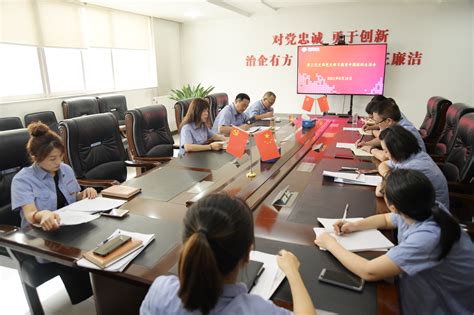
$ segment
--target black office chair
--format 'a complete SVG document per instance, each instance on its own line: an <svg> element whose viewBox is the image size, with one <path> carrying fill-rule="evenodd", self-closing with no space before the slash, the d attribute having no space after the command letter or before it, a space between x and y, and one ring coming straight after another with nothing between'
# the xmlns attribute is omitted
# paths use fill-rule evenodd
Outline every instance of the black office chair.
<svg viewBox="0 0 474 315"><path fill-rule="evenodd" d="M452 148L454 141L455 135L458 125L460 118L464 115L468 113L474 112L474 108L466 105L462 103L455 103L450 106L447 111L446 115L445 124L443 129L439 137L434 146L427 146L428 153L437 161L443 161L450 152Z"/></svg>
<svg viewBox="0 0 474 315"><path fill-rule="evenodd" d="M120 94L112 94L110 95L104 95L97 97L99 109L101 113L111 112L115 116L118 121L120 126L125 125L125 114L127 110L127 106L126 97Z"/></svg>
<svg viewBox="0 0 474 315"><path fill-rule="evenodd" d="M27 129L17 129L8 131L0 131L0 147L5 149L0 150L0 224L2 227L0 230L9 231L15 227L19 227L21 222L19 212L12 211L11 206L11 185L13 178L22 168L30 165L30 160L26 150L26 145L29 139L29 135ZM8 248L0 247L0 265L18 270L23 288L30 310L32 314L44 314L36 288L45 282L53 278L58 275L53 270L41 268L35 258L31 256L18 253Z"/></svg>
<svg viewBox="0 0 474 315"><path fill-rule="evenodd" d="M437 140L445 123L446 113L449 107L452 103L448 100L444 98L437 96L433 96L428 100L427 107L427 112L419 131L425 143L431 143Z"/></svg>
<svg viewBox="0 0 474 315"><path fill-rule="evenodd" d="M153 105L127 111L125 118L129 148L133 160L138 161L166 161L173 157L173 150L179 147L174 145L174 141L169 128L166 108L162 105Z"/></svg>
<svg viewBox="0 0 474 315"><path fill-rule="evenodd" d="M450 204L451 212L461 221L472 221L474 213L474 122L474 113L470 113L461 117L456 132L451 150L444 163L439 164L442 171L448 181L448 186L450 194Z"/></svg>
<svg viewBox="0 0 474 315"><path fill-rule="evenodd" d="M192 103L193 97L189 99L181 100L175 103L174 107L175 113L175 119L177 128L179 129L182 121L186 115L189 108L191 101Z"/></svg>
<svg viewBox="0 0 474 315"><path fill-rule="evenodd" d="M206 98L209 102L210 107L209 114L211 126L214 123L215 119L220 111L223 110L221 109L227 105L228 105L228 95L225 93L216 93L206 96Z"/></svg>
<svg viewBox="0 0 474 315"><path fill-rule="evenodd" d="M70 165L73 169L81 186L105 187L125 181L127 176L126 165L125 161L127 157L121 138L118 122L112 113L104 113L100 114L78 117L61 121L59 125L60 134L66 147L65 162Z"/></svg>
<svg viewBox="0 0 474 315"><path fill-rule="evenodd" d="M23 128L23 125L19 117L4 117L0 118L0 131L10 130L19 129Z"/></svg>
<svg viewBox="0 0 474 315"><path fill-rule="evenodd" d="M99 114L99 107L97 99L94 97L81 97L77 98L74 98L63 100L61 106L62 104L64 119L68 119L88 115Z"/></svg>
<svg viewBox="0 0 474 315"><path fill-rule="evenodd" d="M59 125L56 117L54 112L52 111L41 111L43 112L38 112L26 114L24 117L25 126L28 127L29 123L36 122L40 121L45 124L52 130L57 133L59 133Z"/></svg>

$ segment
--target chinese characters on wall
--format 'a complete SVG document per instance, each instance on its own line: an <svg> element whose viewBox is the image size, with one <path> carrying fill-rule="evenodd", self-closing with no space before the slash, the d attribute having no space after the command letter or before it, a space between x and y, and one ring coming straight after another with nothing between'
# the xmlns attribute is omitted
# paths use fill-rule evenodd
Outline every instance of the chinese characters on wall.
<svg viewBox="0 0 474 315"><path fill-rule="evenodd" d="M281 46L321 45L324 44L337 44L340 35L346 35L346 43L351 44L361 43L362 44L376 44L387 43L389 34L389 29L372 29L368 30L354 30L345 32L341 31L334 31L330 42L325 42L323 32L313 32L309 33L305 32L299 33L279 33L272 36L272 45ZM274 54L270 55L260 54L253 54L245 56L245 63L247 67L289 67L292 63L293 55L287 54ZM417 50L413 51L408 51L404 52L400 51L394 52L387 52L386 65L393 66L416 66L421 64L423 53Z"/></svg>

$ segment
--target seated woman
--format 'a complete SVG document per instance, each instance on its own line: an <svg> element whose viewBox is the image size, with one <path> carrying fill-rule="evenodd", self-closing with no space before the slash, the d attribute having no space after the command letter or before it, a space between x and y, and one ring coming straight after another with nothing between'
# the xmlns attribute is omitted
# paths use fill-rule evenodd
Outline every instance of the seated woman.
<svg viewBox="0 0 474 315"><path fill-rule="evenodd" d="M222 193L210 195L201 199L188 210L184 219L183 247L178 264L178 276L161 276L156 279L150 288L140 308L140 314L165 314L169 315L180 314L292 314L287 310L279 307L257 295L248 294L246 285L236 282L240 270L249 260L249 255L254 243L253 217L251 211L245 202L240 199ZM286 275L289 282L293 298L295 314L315 314L315 310L299 272L299 261L292 253L282 250L277 258L278 265Z"/></svg>
<svg viewBox="0 0 474 315"><path fill-rule="evenodd" d="M204 98L194 98L191 103L185 117L184 117L180 127L180 150L179 155L182 156L185 152L198 151L219 150L223 148L223 144L218 142L212 142L215 141L224 141L227 139L223 136L215 133L208 127L209 109L209 104Z"/></svg>
<svg viewBox="0 0 474 315"><path fill-rule="evenodd" d="M337 233L349 233L369 229L398 229L398 245L392 248L385 254L370 261L343 248L335 238L325 233L315 240L316 245L328 250L348 269L365 280L374 281L394 276L399 276L399 290L402 314L472 314L474 310L474 245L467 233L461 230L457 222L445 209L438 207L435 201L435 191L429 179L419 171L411 170L394 170L385 181L385 201L391 213L375 215L356 222L338 222L333 226Z"/></svg>
<svg viewBox="0 0 474 315"><path fill-rule="evenodd" d="M59 228L61 219L56 210L83 198L96 198L97 192L92 188L86 188L82 193L71 166L62 163L65 148L61 138L42 123L33 123L28 126L30 137L27 146L27 150L33 162L31 166L24 168L13 177L11 189L11 202L13 211L20 211L22 228L29 223L39 225L44 231L52 231ZM48 263L46 268L54 268L61 277L69 294L72 303L76 304L89 297L92 293L88 272L38 259L38 263Z"/></svg>
<svg viewBox="0 0 474 315"><path fill-rule="evenodd" d="M440 169L428 154L422 151L418 144L417 140L411 132L399 125L396 125L385 129L380 133L380 138L383 151L390 160L380 163L378 168L380 175L385 176L390 170L399 169L413 169L421 172L430 179L435 189L436 195L436 200L444 205L449 210L449 192L446 178ZM376 194L379 198L383 196L380 192L381 185L379 184L376 190Z"/></svg>

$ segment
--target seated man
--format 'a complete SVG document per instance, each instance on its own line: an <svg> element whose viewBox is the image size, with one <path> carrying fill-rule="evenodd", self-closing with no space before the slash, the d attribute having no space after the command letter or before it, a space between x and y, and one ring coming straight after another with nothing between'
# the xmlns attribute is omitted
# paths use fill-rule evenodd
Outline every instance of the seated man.
<svg viewBox="0 0 474 315"><path fill-rule="evenodd" d="M236 98L234 103L224 107L219 113L216 118L214 122L212 130L213 132L225 135L229 135L233 125L244 130L248 130L250 127L250 118L244 112L249 105L250 99L248 95L244 93L239 93Z"/></svg>
<svg viewBox="0 0 474 315"><path fill-rule="evenodd" d="M416 127L412 123L402 116L398 106L393 99L389 98L380 102L375 106L373 114L374 120L381 130L398 124L412 133L415 137L422 151L426 152L426 147ZM379 160L383 161L388 159L383 150L379 149L381 145L380 139L377 137L367 142L363 141L357 143L357 147L362 147L365 151L370 152Z"/></svg>
<svg viewBox="0 0 474 315"><path fill-rule="evenodd" d="M269 91L264 94L262 99L254 103L248 107L245 113L248 117L254 117L256 121L261 119L273 117L273 109L272 107L276 100L276 96L273 92Z"/></svg>
<svg viewBox="0 0 474 315"><path fill-rule="evenodd" d="M378 103L387 99L385 96L381 95L375 95L366 106L365 110L368 115L368 118L365 123L363 127L363 130L367 131L371 131L373 136L378 137L379 133L380 133L378 125L375 125L375 123L373 119L373 112Z"/></svg>

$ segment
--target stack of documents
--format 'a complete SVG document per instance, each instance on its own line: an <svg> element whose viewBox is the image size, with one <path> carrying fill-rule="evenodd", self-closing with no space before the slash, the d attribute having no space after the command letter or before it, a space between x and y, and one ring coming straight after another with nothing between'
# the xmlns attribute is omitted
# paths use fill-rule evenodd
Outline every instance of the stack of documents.
<svg viewBox="0 0 474 315"><path fill-rule="evenodd" d="M250 260L261 262L265 265L263 265L264 270L258 279L256 283L250 292L252 294L258 295L265 299L270 299L273 294L284 279L285 275L278 267L276 255L269 254L258 251L250 251Z"/></svg>
<svg viewBox="0 0 474 315"><path fill-rule="evenodd" d="M70 211L62 209L55 211L60 217L60 225L62 226L73 225L77 225L90 222L100 217L100 215L98 214L91 214L87 212Z"/></svg>
<svg viewBox="0 0 474 315"><path fill-rule="evenodd" d="M387 250L395 245L389 240L379 231L375 229L354 232L340 235L336 235L332 226L340 219L332 219L318 218L318 220L325 228L313 228L317 238L319 237L325 232L330 233L338 242L342 246L347 250L354 252L362 251ZM346 221L353 222L360 220L364 218L347 218Z"/></svg>
<svg viewBox="0 0 474 315"><path fill-rule="evenodd" d="M362 157L369 157L373 156L372 154L361 149L357 147L355 143L337 143L336 146L338 148L343 148L350 149L353 153L355 156Z"/></svg>
<svg viewBox="0 0 474 315"><path fill-rule="evenodd" d="M133 259L138 256L151 241L155 238L155 234L145 234L126 231L118 229L107 239L111 239L121 234L122 235L130 236L133 240L134 239L142 241L141 245L132 251L127 253L123 256L119 257L114 261L109 264L105 269L102 269L93 263L84 258L82 258L76 262L78 266L87 268L91 269L102 270L113 272L122 272Z"/></svg>
<svg viewBox="0 0 474 315"><path fill-rule="evenodd" d="M334 177L334 182L347 184L351 184L371 186L376 186L382 182L382 177L378 175L368 175L356 173L341 172L323 171L323 176Z"/></svg>

